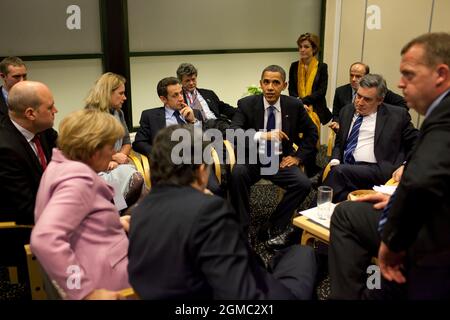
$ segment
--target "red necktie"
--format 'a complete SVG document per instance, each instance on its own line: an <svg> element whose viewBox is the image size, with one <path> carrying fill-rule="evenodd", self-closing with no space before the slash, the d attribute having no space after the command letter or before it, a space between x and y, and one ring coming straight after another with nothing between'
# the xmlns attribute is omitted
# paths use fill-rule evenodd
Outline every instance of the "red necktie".
<svg viewBox="0 0 450 320"><path fill-rule="evenodd" d="M35 145L37 150L37 154L40 161L41 165L44 171L46 169L47 163L45 155L41 144L40 139L38 135L35 135L32 141Z"/></svg>

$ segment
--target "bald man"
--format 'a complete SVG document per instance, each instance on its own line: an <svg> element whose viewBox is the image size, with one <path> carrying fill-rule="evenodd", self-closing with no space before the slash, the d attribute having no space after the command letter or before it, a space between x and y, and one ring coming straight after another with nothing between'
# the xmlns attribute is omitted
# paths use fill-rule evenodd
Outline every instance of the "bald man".
<svg viewBox="0 0 450 320"><path fill-rule="evenodd" d="M14 221L18 224L34 224L34 204L41 176L47 164L50 160L52 148L56 146L57 132L52 129L56 111L53 96L48 87L42 83L30 81L24 81L16 83L10 91L8 99L9 111L9 117L3 117L0 121L0 181L0 221ZM39 136L39 140L34 139Z"/></svg>

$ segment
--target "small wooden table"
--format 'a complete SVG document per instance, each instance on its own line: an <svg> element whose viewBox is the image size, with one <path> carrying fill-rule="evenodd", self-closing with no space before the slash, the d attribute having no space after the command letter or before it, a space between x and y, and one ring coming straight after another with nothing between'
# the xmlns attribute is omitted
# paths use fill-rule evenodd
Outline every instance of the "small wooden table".
<svg viewBox="0 0 450 320"><path fill-rule="evenodd" d="M305 216L301 215L293 219L293 225L300 228L304 230L301 239L301 245L312 245L315 239L323 242L327 245L329 243L330 233L329 229L311 220Z"/></svg>

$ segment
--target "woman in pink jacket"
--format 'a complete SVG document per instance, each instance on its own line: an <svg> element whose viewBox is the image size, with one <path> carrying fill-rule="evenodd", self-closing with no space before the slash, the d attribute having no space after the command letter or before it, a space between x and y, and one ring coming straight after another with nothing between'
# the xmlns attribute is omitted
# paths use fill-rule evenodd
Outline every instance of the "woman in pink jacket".
<svg viewBox="0 0 450 320"><path fill-rule="evenodd" d="M120 299L119 290L129 287L127 269L128 239L125 230L129 225L129 216L121 218L113 202L114 189L96 174L107 168L114 152L114 143L125 134L122 125L110 114L93 110L81 110L71 114L62 120L59 128L58 149L53 150L52 160L43 174L37 196L35 211L35 225L31 237L31 248L50 279L63 299Z"/></svg>

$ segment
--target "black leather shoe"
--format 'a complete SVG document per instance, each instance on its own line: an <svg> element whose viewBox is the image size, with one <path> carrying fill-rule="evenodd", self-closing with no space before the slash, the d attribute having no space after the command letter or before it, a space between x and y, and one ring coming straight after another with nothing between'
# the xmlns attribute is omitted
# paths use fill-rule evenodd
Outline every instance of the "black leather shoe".
<svg viewBox="0 0 450 320"><path fill-rule="evenodd" d="M289 226L285 231L281 233L276 236L272 237L265 242L266 247L271 248L269 249L277 250L285 248L295 243L299 243L300 241L299 236L298 238L299 233L297 229L292 226Z"/></svg>

